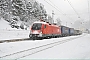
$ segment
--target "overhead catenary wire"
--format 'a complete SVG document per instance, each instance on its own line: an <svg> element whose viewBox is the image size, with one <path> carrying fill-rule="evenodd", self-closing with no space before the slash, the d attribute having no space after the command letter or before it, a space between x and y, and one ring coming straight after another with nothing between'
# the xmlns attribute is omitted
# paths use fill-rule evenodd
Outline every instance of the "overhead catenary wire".
<svg viewBox="0 0 90 60"><path fill-rule="evenodd" d="M58 8L64 15L68 15L66 14L59 8L50 0L49 0L52 4ZM73 8L77 14L78 16L83 14L87 14L87 11L86 13L82 13L78 14L76 10ZM89 0L88 1L88 13L89 11ZM76 15L74 14L67 14L70 15ZM59 15L61 14L56 14Z"/></svg>
<svg viewBox="0 0 90 60"><path fill-rule="evenodd" d="M68 14L66 14L59 8L50 0L49 0L52 4L60 10L63 14L63 16L64 14L67 18L72 19L66 15Z"/></svg>
<svg viewBox="0 0 90 60"><path fill-rule="evenodd" d="M44 1L54 8L58 11L64 15L61 11L51 4L45 0Z"/></svg>
<svg viewBox="0 0 90 60"><path fill-rule="evenodd" d="M51 0L48 0L56 7L65 15L66 15L66 14L62 12L62 10L55 5Z"/></svg>
<svg viewBox="0 0 90 60"><path fill-rule="evenodd" d="M72 5L70 1L68 0L67 0L70 5L75 12L78 16L78 18L81 18L79 14L78 13ZM81 20L82 20L83 19L81 19Z"/></svg>
<svg viewBox="0 0 90 60"><path fill-rule="evenodd" d="M65 16L68 18L72 20L71 18L66 16L66 14L65 13L63 13L63 11L55 5L51 0L49 0L52 4L49 3L49 2L46 1L46 0L43 0L51 6L57 10ZM54 4L52 5L52 4ZM54 5L54 6L53 6Z"/></svg>

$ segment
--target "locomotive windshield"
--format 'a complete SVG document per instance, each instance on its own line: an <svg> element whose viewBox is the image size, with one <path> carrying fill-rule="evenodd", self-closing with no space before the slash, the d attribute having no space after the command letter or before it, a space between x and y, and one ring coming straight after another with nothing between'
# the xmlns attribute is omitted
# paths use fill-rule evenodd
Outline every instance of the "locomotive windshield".
<svg viewBox="0 0 90 60"><path fill-rule="evenodd" d="M42 25L41 23L35 23L34 25L33 23L32 30L40 30Z"/></svg>

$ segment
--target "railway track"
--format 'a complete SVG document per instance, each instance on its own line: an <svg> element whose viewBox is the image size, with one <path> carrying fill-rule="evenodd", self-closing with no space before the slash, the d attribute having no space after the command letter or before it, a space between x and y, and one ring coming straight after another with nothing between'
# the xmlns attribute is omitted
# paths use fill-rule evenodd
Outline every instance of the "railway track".
<svg viewBox="0 0 90 60"><path fill-rule="evenodd" d="M10 59L13 58L11 59L15 58L15 60L22 59L25 57L29 56L34 54L45 50L53 47L59 45L73 40L81 37L84 36L83 34L82 36L80 36L68 39L60 41L58 41L51 43L43 45L36 47L24 50L17 52L5 55L0 57L0 59L4 59L8 58Z"/></svg>
<svg viewBox="0 0 90 60"><path fill-rule="evenodd" d="M26 38L22 39L17 39L5 40L1 40L0 43L10 42L14 42L21 41L30 40L30 38Z"/></svg>

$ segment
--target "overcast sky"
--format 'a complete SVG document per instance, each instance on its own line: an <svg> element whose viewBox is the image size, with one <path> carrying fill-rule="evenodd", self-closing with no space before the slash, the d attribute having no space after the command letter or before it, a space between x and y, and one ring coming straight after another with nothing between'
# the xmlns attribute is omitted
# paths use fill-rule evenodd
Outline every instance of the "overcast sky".
<svg viewBox="0 0 90 60"><path fill-rule="evenodd" d="M39 3L42 3L44 6L45 9L46 9L47 13L51 15L52 14L52 10L54 10L55 15L54 15L54 19L58 18L59 17L61 20L63 25L64 24L65 26L66 22L66 21L68 26L72 25L70 23L74 23L75 21L79 20L79 21L88 21L89 20L89 17L90 16L89 14L88 11L90 8L88 9L88 1L89 1L89 5L90 5L90 0L35 0L38 1ZM54 6L53 8L52 6ZM51 6L51 5L53 5ZM47 3L48 2L48 3ZM89 6L90 7L90 6ZM54 8L55 7L55 8Z"/></svg>

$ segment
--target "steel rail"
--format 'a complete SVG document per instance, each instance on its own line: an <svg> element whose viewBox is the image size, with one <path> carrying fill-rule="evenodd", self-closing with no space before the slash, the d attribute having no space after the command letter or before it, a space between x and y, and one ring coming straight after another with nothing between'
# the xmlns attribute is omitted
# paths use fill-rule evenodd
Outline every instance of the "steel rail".
<svg viewBox="0 0 90 60"><path fill-rule="evenodd" d="M71 39L66 39L64 40L51 43L40 46L28 49L21 51L10 54L5 55L0 57L1 58L5 58L13 55L17 55L18 53L18 55L22 57L17 57L16 60L22 58L23 58L30 55L34 54L39 52L53 47L57 45L65 43L73 40L79 38L83 36L78 36L80 37L69 38ZM26 51L27 52L29 52L29 54L26 54L25 56ZM21 56L22 54L23 56ZM48 48L48 46L49 46L49 47ZM42 50L42 48L43 48L43 49ZM36 52L36 50L37 50L37 51ZM34 52L33 53L33 51L34 51ZM32 53L30 53L30 52L31 52ZM19 54L20 54L21 55L19 55ZM24 54L24 55L23 55L23 54Z"/></svg>

